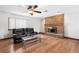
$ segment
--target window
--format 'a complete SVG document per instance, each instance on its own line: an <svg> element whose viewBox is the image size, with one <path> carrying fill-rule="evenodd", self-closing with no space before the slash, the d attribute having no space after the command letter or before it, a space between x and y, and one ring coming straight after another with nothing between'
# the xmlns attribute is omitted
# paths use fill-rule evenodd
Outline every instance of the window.
<svg viewBox="0 0 79 59"><path fill-rule="evenodd" d="M8 23L8 29L14 29L16 25L16 23L14 22L16 22L15 18L9 18Z"/></svg>
<svg viewBox="0 0 79 59"><path fill-rule="evenodd" d="M26 23L28 23L27 20L23 19L10 18L9 19L9 24L8 22L9 26L9 29L22 28L26 28L28 26L26 25L30 25Z"/></svg>
<svg viewBox="0 0 79 59"><path fill-rule="evenodd" d="M16 28L26 28L26 20L18 19L16 19Z"/></svg>

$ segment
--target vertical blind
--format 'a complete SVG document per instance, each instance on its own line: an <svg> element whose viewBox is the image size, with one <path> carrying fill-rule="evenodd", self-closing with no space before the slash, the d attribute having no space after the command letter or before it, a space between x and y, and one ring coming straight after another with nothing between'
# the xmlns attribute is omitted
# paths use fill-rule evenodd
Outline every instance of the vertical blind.
<svg viewBox="0 0 79 59"><path fill-rule="evenodd" d="M16 21L16 26L14 27L19 28L26 28L26 20L18 19Z"/></svg>
<svg viewBox="0 0 79 59"><path fill-rule="evenodd" d="M28 21L25 19L20 19L12 18L7 19L9 20L8 25L9 25L8 28L11 29L24 28L30 27L30 25L29 21Z"/></svg>

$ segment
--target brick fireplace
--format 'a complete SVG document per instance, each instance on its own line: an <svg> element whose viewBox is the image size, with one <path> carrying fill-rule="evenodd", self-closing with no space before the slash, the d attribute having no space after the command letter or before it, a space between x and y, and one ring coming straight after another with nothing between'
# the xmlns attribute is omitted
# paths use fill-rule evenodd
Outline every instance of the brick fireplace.
<svg viewBox="0 0 79 59"><path fill-rule="evenodd" d="M48 27L48 32L51 33L57 33L57 27Z"/></svg>
<svg viewBox="0 0 79 59"><path fill-rule="evenodd" d="M45 18L45 25L44 23L45 27L45 32L53 33L60 34L64 35L64 14L59 14L61 15L50 16Z"/></svg>

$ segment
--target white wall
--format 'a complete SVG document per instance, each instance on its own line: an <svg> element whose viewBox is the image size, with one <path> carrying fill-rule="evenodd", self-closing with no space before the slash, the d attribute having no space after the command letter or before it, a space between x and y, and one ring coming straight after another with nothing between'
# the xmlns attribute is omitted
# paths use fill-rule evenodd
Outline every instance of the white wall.
<svg viewBox="0 0 79 59"><path fill-rule="evenodd" d="M64 33L65 31L65 36L73 38L79 39L79 6L78 6L72 5L74 6L66 6L64 9L65 15L64 22L64 26L65 30Z"/></svg>
<svg viewBox="0 0 79 59"><path fill-rule="evenodd" d="M61 6L61 5L56 7L58 8L56 10L61 13L62 11L64 14L64 36L67 37L79 39L79 6L77 5L63 5ZM44 21L45 21L43 18L43 23L44 25ZM56 15L57 14L54 14L50 16ZM44 32L44 28L43 26L43 30ZM61 11L61 9L62 9L62 10Z"/></svg>
<svg viewBox="0 0 79 59"><path fill-rule="evenodd" d="M41 22L41 18L28 17L26 17L22 16L9 13L4 12L0 12L0 39L10 37L11 36L11 32L9 31L8 30L8 17L12 17L17 18L24 19L28 20L31 25L31 27L33 27L35 31L40 32L41 30L41 25L42 27ZM27 25L28 25L28 24L27 23Z"/></svg>
<svg viewBox="0 0 79 59"><path fill-rule="evenodd" d="M63 12L65 16L64 17L64 36L74 38L79 39L79 25L78 27L79 23L79 6L77 5L69 5L71 6L67 5L63 5L61 6L57 6L57 9L55 6L56 11L61 12ZM0 13L0 38L6 37L9 36L8 32L9 34L8 27L8 17L12 17L21 18L29 20L32 20L28 22L32 24L30 26L34 27L35 31L39 31L37 32L42 31L44 32L44 20L41 20L41 18L38 18L26 17L21 16L12 14L1 12ZM52 6L53 10L54 10L54 9ZM52 14L54 15L53 12Z"/></svg>
<svg viewBox="0 0 79 59"><path fill-rule="evenodd" d="M42 32L45 32L45 16L42 21Z"/></svg>

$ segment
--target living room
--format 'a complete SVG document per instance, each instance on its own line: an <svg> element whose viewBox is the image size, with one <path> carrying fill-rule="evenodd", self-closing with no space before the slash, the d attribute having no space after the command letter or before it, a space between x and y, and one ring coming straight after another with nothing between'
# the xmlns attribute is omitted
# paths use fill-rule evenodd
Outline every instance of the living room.
<svg viewBox="0 0 79 59"><path fill-rule="evenodd" d="M79 17L78 14L79 16L79 6L73 5L32 5L34 6L30 5L24 5L26 6L22 5L0 5L0 42L1 46L0 52L6 52L4 53L9 52L7 53L12 52L19 52L17 53L22 52L20 53L25 52L27 53L28 52L32 53L30 52L36 52L36 53L40 52L44 53L51 52L49 53L57 52L61 52L59 53L66 52L79 52L78 48L79 46L79 42L78 38L79 40L79 35L78 31L79 29L78 25L79 25L78 21ZM32 43L26 44L24 44L24 43L28 43L26 42L24 40L22 45L22 42L18 43L14 43L12 30L15 29L20 29L22 28L32 28L33 31L37 33L40 37L41 42L36 41ZM2 47L5 47L4 50ZM52 27L53 29L53 30L51 29ZM26 37L23 38L26 39ZM36 38L39 39L39 37ZM26 46L30 45L29 46L29 47ZM13 43L8 43L11 42ZM66 46L67 44L67 48Z"/></svg>

